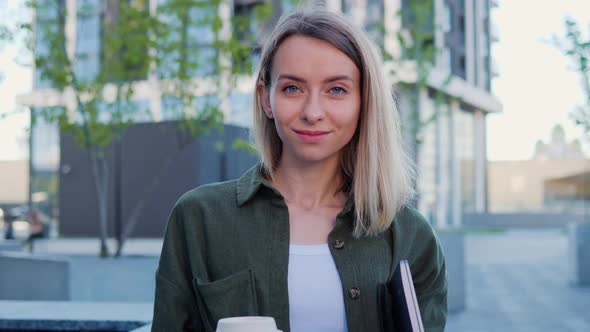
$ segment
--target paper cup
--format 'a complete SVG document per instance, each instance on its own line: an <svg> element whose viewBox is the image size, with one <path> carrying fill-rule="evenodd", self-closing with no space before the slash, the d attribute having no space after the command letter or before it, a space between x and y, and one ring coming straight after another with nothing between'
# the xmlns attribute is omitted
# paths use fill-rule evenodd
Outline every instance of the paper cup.
<svg viewBox="0 0 590 332"><path fill-rule="evenodd" d="M282 332L278 330L274 318L270 317L254 316L248 316L246 317L234 317L219 319L217 327L216 332Z"/></svg>

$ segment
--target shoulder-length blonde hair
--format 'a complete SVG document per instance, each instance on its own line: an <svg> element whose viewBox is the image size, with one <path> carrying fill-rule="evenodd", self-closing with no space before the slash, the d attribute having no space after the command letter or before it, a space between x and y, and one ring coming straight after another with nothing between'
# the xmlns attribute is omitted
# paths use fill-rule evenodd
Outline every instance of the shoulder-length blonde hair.
<svg viewBox="0 0 590 332"><path fill-rule="evenodd" d="M344 182L344 190L354 205L355 223L353 232L356 237L377 235L389 228L397 211L406 203L413 193L413 167L403 148L400 130L400 118L392 96L392 88L384 76L381 58L374 45L363 31L338 14L316 8L312 11L300 11L281 18L264 45L256 84L262 83L269 89L271 82L271 69L274 56L280 44L289 36L298 35L316 38L330 43L349 57L358 67L361 77L361 110L356 133L344 149L341 160L341 172ZM263 102L257 93L254 99L253 134L265 172L272 178L281 156L282 143L278 135L273 121L266 116L263 109Z"/></svg>

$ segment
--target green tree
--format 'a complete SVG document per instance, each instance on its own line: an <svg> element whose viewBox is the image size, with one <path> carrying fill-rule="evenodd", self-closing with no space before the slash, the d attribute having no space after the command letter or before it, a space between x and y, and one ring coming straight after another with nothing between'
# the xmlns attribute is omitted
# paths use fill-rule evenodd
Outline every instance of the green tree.
<svg viewBox="0 0 590 332"><path fill-rule="evenodd" d="M13 40L13 37L12 32L9 27L5 25L0 23L0 52L4 46L4 44ZM0 70L0 81L1 83L4 77L3 74Z"/></svg>
<svg viewBox="0 0 590 332"><path fill-rule="evenodd" d="M222 131L223 116L222 101L227 99L238 78L252 74L253 66L251 54L255 45L255 36L247 26L252 25L259 25L268 20L272 11L272 5L264 3L257 3L248 8L249 17L239 16L223 17L219 6L228 5L228 1L216 0L209 1L195 0L167 0L158 7L153 28L156 44L154 66L164 98L173 101L166 106L172 118L180 121L177 133L178 150L168 155L163 163L161 174L170 166L176 154L197 135L214 130ZM156 190L162 178L153 177L142 200L137 203L132 210L119 239L116 254L120 255L125 241L139 221L140 215L150 194ZM237 139L231 147L250 149L249 143ZM205 102L197 104L197 98L204 98ZM205 94L197 95L196 90L204 90ZM225 24L229 24L233 29L228 30Z"/></svg>
<svg viewBox="0 0 590 332"><path fill-rule="evenodd" d="M32 122L39 120L57 124L62 132L71 135L79 146L88 152L99 214L100 228L100 256L105 257L110 255L107 245L109 208L108 195L113 170L107 161L127 127L139 119L145 119L151 114L148 109L142 109L133 102L138 84L155 76L164 96L178 101L170 106L173 115L167 120L179 120L178 141L179 147L186 145L197 135L223 125L223 105L238 78L252 72L251 56L254 35L243 31L244 18L231 16L231 1L175 0L160 1L157 10L150 9L148 0L101 1L79 0L76 14L67 10L64 0L35 0L28 3L29 8L36 12L36 21L20 24L19 30L27 32L33 42L30 49L40 80L60 94L64 103L32 110ZM75 15L78 22L91 17L101 17L100 67L95 73L85 68L80 71L80 64L86 55L72 49L65 24L73 19L69 15ZM157 189L162 176L155 176L145 189L144 198L134 207L117 238L116 254L120 255L126 239L138 222L149 195ZM252 25L267 20L272 11L270 3L252 4L248 23ZM210 97L205 105L196 110L197 91L204 89ZM169 167L175 156L171 153L163 164L161 174ZM206 38L195 33L206 33L210 37ZM3 41L10 36L6 32Z"/></svg>
<svg viewBox="0 0 590 332"><path fill-rule="evenodd" d="M590 133L590 21L588 27L588 31L584 36L577 22L571 18L566 18L565 23L566 30L562 40L556 39L556 44L567 58L568 57L574 66L574 70L578 73L584 97L584 104L578 106L571 114L573 121L582 128L587 138Z"/></svg>
<svg viewBox="0 0 590 332"><path fill-rule="evenodd" d="M14 12L8 8L8 4L0 2L0 52L3 52L4 47L14 42L17 37L18 36L14 36L14 28L11 23ZM3 68L0 68L0 84L4 77Z"/></svg>
<svg viewBox="0 0 590 332"><path fill-rule="evenodd" d="M101 8L101 2L83 1L78 5L77 13L68 12L64 1L55 0L31 1L30 6L37 16L34 24L25 25L34 37L33 52L35 67L40 74L40 80L47 83L50 87L64 96L73 96L72 106L60 104L50 107L35 109L32 113L32 124L38 119L58 124L60 130L71 135L79 146L88 152L92 178L96 193L100 228L100 256L105 257L110 254L106 242L108 232L107 228L109 212L108 194L111 184L109 180L112 170L107 162L110 145L122 136L125 128L133 122L143 110L133 107L134 81L145 75L151 60L147 51L153 47L153 39L146 33L154 23L153 18L148 14L147 1L107 1L103 3L105 16L103 28L105 33L102 42L100 71L88 73L89 68L75 67L85 54L76 54L76 50L72 50L65 29L71 14L81 21L89 17L97 16ZM108 96L107 89L116 90L114 97Z"/></svg>

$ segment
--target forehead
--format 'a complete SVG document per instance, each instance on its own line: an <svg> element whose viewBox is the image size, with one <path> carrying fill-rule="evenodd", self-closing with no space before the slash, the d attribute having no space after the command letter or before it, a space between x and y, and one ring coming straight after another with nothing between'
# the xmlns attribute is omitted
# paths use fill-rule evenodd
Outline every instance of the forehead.
<svg viewBox="0 0 590 332"><path fill-rule="evenodd" d="M358 69L354 63L347 55L331 44L325 41L311 37L298 35L294 35L286 38L279 46L274 56L271 75L273 80L282 74L288 74L297 75L310 80L323 78L338 75L348 75L358 82L360 74Z"/></svg>

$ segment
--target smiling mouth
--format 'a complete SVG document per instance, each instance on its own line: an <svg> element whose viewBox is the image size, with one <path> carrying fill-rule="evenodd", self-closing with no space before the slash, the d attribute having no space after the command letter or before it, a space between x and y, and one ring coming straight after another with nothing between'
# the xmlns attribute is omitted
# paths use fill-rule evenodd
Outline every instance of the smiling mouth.
<svg viewBox="0 0 590 332"><path fill-rule="evenodd" d="M329 131L316 131L298 130L294 130L297 134L309 136L321 136L330 133Z"/></svg>
<svg viewBox="0 0 590 332"><path fill-rule="evenodd" d="M294 130L294 131L302 142L308 144L316 144L322 142L327 135L331 133L330 131L319 131L299 130Z"/></svg>

